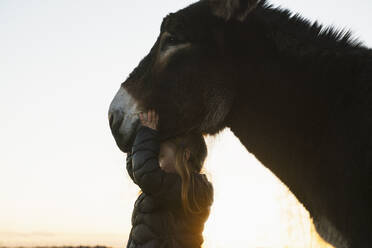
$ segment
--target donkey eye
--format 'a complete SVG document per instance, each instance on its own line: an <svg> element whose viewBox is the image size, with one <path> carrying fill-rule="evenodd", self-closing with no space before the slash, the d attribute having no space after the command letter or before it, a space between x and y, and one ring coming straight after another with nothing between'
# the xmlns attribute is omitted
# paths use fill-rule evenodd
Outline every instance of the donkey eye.
<svg viewBox="0 0 372 248"><path fill-rule="evenodd" d="M175 36L171 35L172 36L168 36L165 41L164 44L167 46L177 45L178 44L182 42L182 41Z"/></svg>
<svg viewBox="0 0 372 248"><path fill-rule="evenodd" d="M177 35L177 36L167 32L165 33L163 33L163 34L160 45L160 51L163 52L163 55L167 55L168 56L181 49L185 48L189 43L190 42L186 41L182 35L183 34Z"/></svg>

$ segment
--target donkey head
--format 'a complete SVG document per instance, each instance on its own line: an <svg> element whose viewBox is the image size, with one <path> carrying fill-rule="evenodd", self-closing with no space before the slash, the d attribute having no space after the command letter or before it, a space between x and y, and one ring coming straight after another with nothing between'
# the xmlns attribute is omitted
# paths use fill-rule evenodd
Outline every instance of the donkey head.
<svg viewBox="0 0 372 248"><path fill-rule="evenodd" d="M109 113L109 118L111 130L120 149L125 152L129 150L139 123L137 113L150 108L157 109L160 117L159 126L160 135L163 139L179 134L195 131L212 134L217 132L226 126L226 117L230 111L236 90L233 57L227 37L231 23L238 23L246 18L257 4L258 0L202 0L180 11L167 15L162 22L159 35L149 54L137 66L121 86L110 106Z"/></svg>

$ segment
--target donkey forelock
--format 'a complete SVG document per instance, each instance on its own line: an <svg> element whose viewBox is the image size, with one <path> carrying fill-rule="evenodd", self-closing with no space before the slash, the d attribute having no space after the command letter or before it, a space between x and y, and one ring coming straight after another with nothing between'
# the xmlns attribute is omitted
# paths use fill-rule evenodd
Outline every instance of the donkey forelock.
<svg viewBox="0 0 372 248"><path fill-rule="evenodd" d="M247 16L257 5L260 1L261 0L228 0L224 1L218 0L208 0L212 10L215 15L220 17L226 20L235 19L241 21L243 21Z"/></svg>

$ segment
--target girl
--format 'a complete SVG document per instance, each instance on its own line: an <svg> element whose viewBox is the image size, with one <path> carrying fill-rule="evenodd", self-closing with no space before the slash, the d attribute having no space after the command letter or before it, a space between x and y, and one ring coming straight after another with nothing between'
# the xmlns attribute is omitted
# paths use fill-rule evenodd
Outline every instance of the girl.
<svg viewBox="0 0 372 248"><path fill-rule="evenodd" d="M141 126L136 135L131 153L127 153L127 171L134 182L141 188L142 192L135 202L132 218L132 227L127 245L128 248L200 248L203 241L202 233L204 228L204 224L208 217L213 200L213 186L201 172L207 153L206 144L201 134L192 134L167 140L160 144L157 130L158 116L155 111L151 110L144 114L140 113Z"/></svg>

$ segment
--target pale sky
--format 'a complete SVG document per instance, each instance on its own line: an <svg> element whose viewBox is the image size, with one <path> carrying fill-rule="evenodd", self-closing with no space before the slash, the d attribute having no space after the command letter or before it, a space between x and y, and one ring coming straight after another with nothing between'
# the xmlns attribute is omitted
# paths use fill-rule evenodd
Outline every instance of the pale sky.
<svg viewBox="0 0 372 248"><path fill-rule="evenodd" d="M130 180L125 171L125 157L116 146L108 125L107 116L108 107L120 85L151 47L157 36L162 18L168 13L182 8L195 1L179 0L136 1L114 0L100 1L86 0L42 1L0 0L0 132L0 245L37 245L98 244L124 247L130 227L130 218L138 189ZM258 247L295 247L313 244L311 226L306 212L284 186L249 154L245 150L231 133L227 130L215 140L208 138L209 152L207 171L216 189L215 202L211 217L206 226L206 247ZM314 1L294 0L273 0L270 2L287 7L313 20L319 20L323 23L349 28L368 45L372 46L371 16L372 4L370 0L347 1L343 0ZM234 227L241 228L243 232L231 232ZM232 161L231 157L239 157L238 161ZM238 199L242 193L247 199Z"/></svg>

